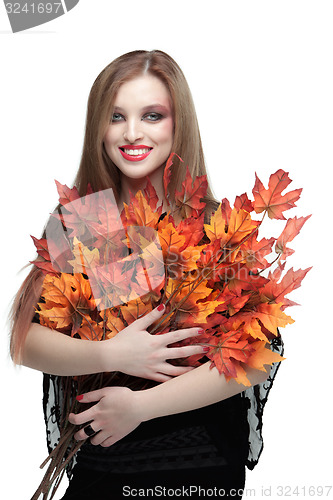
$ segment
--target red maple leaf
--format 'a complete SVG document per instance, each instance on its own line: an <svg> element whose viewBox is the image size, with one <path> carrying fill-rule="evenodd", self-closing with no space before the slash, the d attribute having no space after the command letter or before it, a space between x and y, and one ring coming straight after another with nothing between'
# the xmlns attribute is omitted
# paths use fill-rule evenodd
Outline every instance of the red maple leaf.
<svg viewBox="0 0 333 500"><path fill-rule="evenodd" d="M176 204L179 208L180 214L186 218L191 217L198 217L203 209L205 208L205 203L199 200L205 197L207 190L208 183L206 175L198 176L193 180L190 174L188 166L187 165L185 179L182 183L182 190L179 192L175 190L175 198Z"/></svg>
<svg viewBox="0 0 333 500"><path fill-rule="evenodd" d="M295 217L291 219L288 219L284 229L280 236L278 237L275 248L276 253L281 255L280 259L285 260L289 256L294 253L294 250L286 247L287 243L293 240L299 233L304 224L312 215L305 217L301 217L299 218Z"/></svg>

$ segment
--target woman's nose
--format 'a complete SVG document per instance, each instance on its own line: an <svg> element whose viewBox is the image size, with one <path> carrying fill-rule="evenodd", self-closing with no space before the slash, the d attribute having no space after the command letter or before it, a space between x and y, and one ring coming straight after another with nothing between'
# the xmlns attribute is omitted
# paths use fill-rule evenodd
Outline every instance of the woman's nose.
<svg viewBox="0 0 333 500"><path fill-rule="evenodd" d="M125 129L124 134L124 139L129 142L132 143L136 142L138 140L143 138L143 133L141 129L141 121L139 122L136 120L127 120Z"/></svg>

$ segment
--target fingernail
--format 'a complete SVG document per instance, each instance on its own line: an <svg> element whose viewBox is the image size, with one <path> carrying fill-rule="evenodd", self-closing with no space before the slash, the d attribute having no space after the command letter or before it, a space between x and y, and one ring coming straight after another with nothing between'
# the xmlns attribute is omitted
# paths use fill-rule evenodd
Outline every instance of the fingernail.
<svg viewBox="0 0 333 500"><path fill-rule="evenodd" d="M200 328L198 331L198 333L199 335L204 334L204 329Z"/></svg>
<svg viewBox="0 0 333 500"><path fill-rule="evenodd" d="M76 400L79 401L81 401L83 399L84 395L78 395L77 397L76 395Z"/></svg>
<svg viewBox="0 0 333 500"><path fill-rule="evenodd" d="M205 347L207 346L203 347L203 352L207 352L210 351L210 347Z"/></svg>
<svg viewBox="0 0 333 500"><path fill-rule="evenodd" d="M160 304L157 308L158 311L162 311L163 310L165 306L162 304Z"/></svg>

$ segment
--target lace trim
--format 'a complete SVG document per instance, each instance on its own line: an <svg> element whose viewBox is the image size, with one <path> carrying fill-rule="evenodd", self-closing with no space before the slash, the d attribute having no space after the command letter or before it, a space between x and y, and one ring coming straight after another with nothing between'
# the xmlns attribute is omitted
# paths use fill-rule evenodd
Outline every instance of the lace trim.
<svg viewBox="0 0 333 500"><path fill-rule="evenodd" d="M281 363L274 363L271 369L269 377L264 383L253 386L242 393L242 397L247 398L249 405L248 412L249 434L249 453L247 463L247 467L252 471L257 464L264 447L262 432L263 424L263 413L268 397L270 391ZM280 335L270 342L271 350L278 353L283 357L284 349L284 345Z"/></svg>

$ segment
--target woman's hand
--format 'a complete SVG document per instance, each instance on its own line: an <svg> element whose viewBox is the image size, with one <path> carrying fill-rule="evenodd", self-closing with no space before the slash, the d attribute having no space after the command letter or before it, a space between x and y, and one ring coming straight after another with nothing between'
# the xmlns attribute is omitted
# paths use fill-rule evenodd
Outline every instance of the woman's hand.
<svg viewBox="0 0 333 500"><path fill-rule="evenodd" d="M70 413L69 420L73 425L81 425L90 422L91 428L98 433L89 440L94 445L100 445L104 447L110 446L124 437L136 428L141 422L135 396L135 392L126 387L108 387L87 393L77 398L81 403L88 403L97 401L99 402L87 410L77 414ZM73 436L78 441L87 439L87 435L83 428Z"/></svg>
<svg viewBox="0 0 333 500"><path fill-rule="evenodd" d="M160 382L164 382L174 377L187 372L194 368L190 366L175 366L167 362L167 360L178 358L187 357L196 354L203 354L208 349L199 345L191 345L180 347L168 347L168 345L178 342L187 338L197 336L203 333L199 328L190 328L172 331L161 335L152 335L146 329L157 320L161 318L165 308L159 310L157 308L135 321L111 339L103 343L108 344L108 348L104 350L104 361L105 371L119 371L131 375L153 380ZM112 370L109 363L112 358Z"/></svg>

